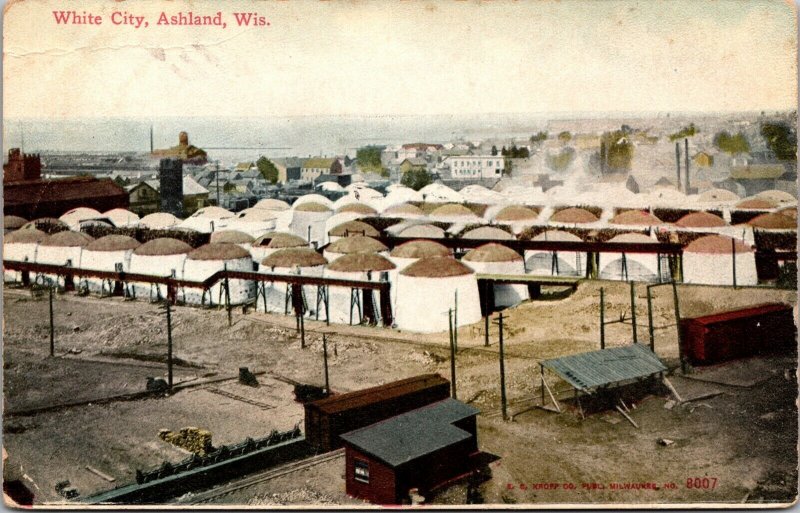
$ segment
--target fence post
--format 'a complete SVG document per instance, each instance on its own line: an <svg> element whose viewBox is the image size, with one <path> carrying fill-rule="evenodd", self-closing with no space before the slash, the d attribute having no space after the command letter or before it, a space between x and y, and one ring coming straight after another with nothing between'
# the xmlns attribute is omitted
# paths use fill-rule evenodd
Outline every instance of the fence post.
<svg viewBox="0 0 800 513"><path fill-rule="evenodd" d="M323 333L323 347L324 367L325 389L326 393L330 396L329 378L328 359L326 334Z"/></svg>
<svg viewBox="0 0 800 513"><path fill-rule="evenodd" d="M173 360L172 356L173 352L173 348L171 324L171 306L169 300L165 301L167 324L168 352L167 356L168 374L168 388L172 391L173 383Z"/></svg>
<svg viewBox="0 0 800 513"><path fill-rule="evenodd" d="M650 348L654 353L654 328L653 323L652 300L651 287L647 285L647 296L648 316L649 336L649 340Z"/></svg>
<svg viewBox="0 0 800 513"><path fill-rule="evenodd" d="M681 369L682 373L686 374L686 364L683 349L683 344L681 326L681 321L679 305L679 301L676 283L672 282L674 306L677 330L678 338L678 346Z"/></svg>
<svg viewBox="0 0 800 513"><path fill-rule="evenodd" d="M736 241L733 237L731 240L732 252L732 275L733 285L734 289L737 288L736 264L736 247L735 245Z"/></svg>

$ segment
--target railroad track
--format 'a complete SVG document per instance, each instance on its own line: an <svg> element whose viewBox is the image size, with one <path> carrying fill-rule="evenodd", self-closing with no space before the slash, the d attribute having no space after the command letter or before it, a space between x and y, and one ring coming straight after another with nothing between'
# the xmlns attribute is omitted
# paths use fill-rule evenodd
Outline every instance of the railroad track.
<svg viewBox="0 0 800 513"><path fill-rule="evenodd" d="M244 397L215 387L205 387L206 391L234 400L242 402L254 406L263 410L267 410L275 408L274 406L266 403Z"/></svg>
<svg viewBox="0 0 800 513"><path fill-rule="evenodd" d="M194 505L208 503L242 490L294 472L308 468L336 459L344 457L344 448L296 461L272 468L258 474L224 484L203 492L189 494L177 499L174 504L185 505Z"/></svg>

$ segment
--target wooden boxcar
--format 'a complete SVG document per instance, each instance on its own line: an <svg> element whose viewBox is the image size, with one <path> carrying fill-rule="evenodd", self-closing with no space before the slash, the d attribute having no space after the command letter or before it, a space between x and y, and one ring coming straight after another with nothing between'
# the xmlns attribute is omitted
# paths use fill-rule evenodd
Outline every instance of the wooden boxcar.
<svg viewBox="0 0 800 513"><path fill-rule="evenodd" d="M305 436L309 444L318 452L327 452L343 446L338 435L370 425L393 416L410 411L449 397L450 393L450 382L438 374L427 374L389 383L379 386L333 396L305 404Z"/></svg>
<svg viewBox="0 0 800 513"><path fill-rule="evenodd" d="M681 319L681 337L684 354L691 363L698 365L710 364L740 358L784 350L795 346L796 334L792 306L784 304L764 304L700 317Z"/></svg>

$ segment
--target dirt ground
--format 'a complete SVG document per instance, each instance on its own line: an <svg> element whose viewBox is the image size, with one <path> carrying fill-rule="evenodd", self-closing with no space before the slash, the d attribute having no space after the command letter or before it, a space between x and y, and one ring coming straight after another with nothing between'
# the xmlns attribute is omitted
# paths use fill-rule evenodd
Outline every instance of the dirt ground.
<svg viewBox="0 0 800 513"><path fill-rule="evenodd" d="M302 420L302 407L293 401L291 381L323 385L322 333L327 333L331 388L340 393L428 372L450 377L448 334L422 335L362 326L325 326L324 322L306 321L306 347L302 349L293 318L234 310L230 328L224 311L177 306L173 315L175 382L186 386L171 396L134 400L95 401L144 390L146 376L166 378L166 319L158 306L142 302L59 295L55 302L55 358L49 357L48 301L25 290L4 290L4 442L12 466L25 476L42 502L59 500L54 484L67 478L84 496L132 481L136 469L150 469L165 460L179 461L189 454L158 439L158 430L196 426L212 431L215 445L263 436L273 429L289 429ZM597 502L692 502L791 501L796 494L797 466L796 358L753 359L713 369L696 369L689 377L670 376L679 392L695 397L719 394L666 407L668 394L650 395L629 405L638 430L615 411L581 416L565 402L562 415L532 408L540 394L537 364L540 360L599 348L599 294L604 289L607 320L623 320L605 327L608 348L633 342L629 289L626 283L584 282L573 295L546 289L544 298L504 311L506 385L513 421L501 420L497 324L490 326L490 347L484 347L483 323L459 329L456 378L458 398L479 407L479 448L501 458L491 465L492 478L479 487L484 502L498 504ZM225 500L230 504L353 504L344 493L343 469L330 462L266 482ZM681 316L692 316L769 301L797 302L795 291L678 286ZM678 365L678 357L672 288L664 285L653 289L655 351L672 370ZM637 341L649 342L645 286L636 289ZM465 486L456 485L432 498L435 504L465 503ZM240 366L260 374L258 389L235 382ZM627 488L639 483L654 483L658 490L610 489L613 482ZM87 464L117 479L112 484L86 470ZM687 488L687 479L704 478L697 481L698 487ZM559 390L567 390L551 376L549 380ZM659 446L662 437L675 443ZM544 482L559 485L546 490Z"/></svg>

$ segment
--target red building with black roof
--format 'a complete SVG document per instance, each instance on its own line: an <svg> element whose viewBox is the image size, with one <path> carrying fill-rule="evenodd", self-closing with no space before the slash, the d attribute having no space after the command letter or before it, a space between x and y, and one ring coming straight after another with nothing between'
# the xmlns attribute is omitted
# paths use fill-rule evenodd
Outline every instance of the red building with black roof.
<svg viewBox="0 0 800 513"><path fill-rule="evenodd" d="M9 151L8 162L4 164L4 215L12 215L30 219L49 217L57 218L70 210L79 207L90 207L102 212L117 208L127 208L129 204L129 195L125 190L110 179L99 179L91 177L76 177L57 179L41 179L41 163L39 155L22 154L19 149L14 148Z"/></svg>
<svg viewBox="0 0 800 513"><path fill-rule="evenodd" d="M400 504L408 501L409 490L416 487L423 496L444 484L468 473L473 469L473 458L478 455L476 415L480 412L475 408L451 398L434 403L345 434L340 437L345 444L346 466L346 490L349 495L377 504Z"/></svg>

